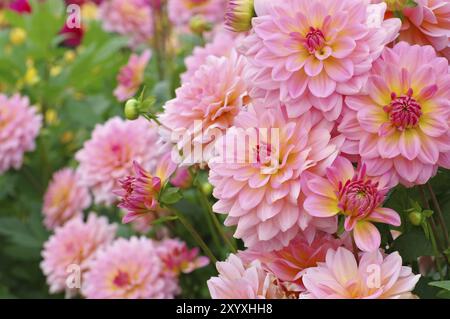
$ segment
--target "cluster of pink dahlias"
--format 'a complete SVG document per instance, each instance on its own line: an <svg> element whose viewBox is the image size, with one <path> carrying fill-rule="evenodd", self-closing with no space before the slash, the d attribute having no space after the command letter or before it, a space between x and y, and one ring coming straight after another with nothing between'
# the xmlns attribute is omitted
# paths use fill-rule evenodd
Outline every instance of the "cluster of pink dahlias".
<svg viewBox="0 0 450 319"><path fill-rule="evenodd" d="M400 213L384 206L388 193L399 184L408 187L425 184L441 169L450 169L450 80L448 60L450 10L448 1L420 0L412 7L410 1L308 0L231 0L226 14L227 28L244 33L237 35L220 32L204 48L197 48L186 60L187 70L173 100L167 102L159 119L185 166L199 164L208 171L215 199L214 212L226 215L225 226L235 226L234 237L243 240L246 250L230 256L227 261L217 263L219 276L208 280L212 298L415 298L412 292L419 278L403 265L399 253L384 253L377 223L397 227L401 224Z"/></svg>
<svg viewBox="0 0 450 319"><path fill-rule="evenodd" d="M129 239L119 238L115 239L117 226L109 223L106 217L101 217L91 212L85 222L81 216L75 217L60 227L56 228L55 232L43 246L41 269L46 276L51 293L65 292L68 297L79 295L92 299L159 299L173 298L181 291L178 282L181 273L189 273L208 264L210 259L199 255L199 251L195 248L190 250L184 242L173 239L168 239L157 241L143 237L139 238L133 237Z"/></svg>

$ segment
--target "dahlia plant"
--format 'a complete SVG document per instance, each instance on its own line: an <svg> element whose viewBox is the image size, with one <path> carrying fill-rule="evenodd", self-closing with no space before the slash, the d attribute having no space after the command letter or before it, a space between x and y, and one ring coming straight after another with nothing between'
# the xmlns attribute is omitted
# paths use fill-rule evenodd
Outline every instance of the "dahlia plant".
<svg viewBox="0 0 450 319"><path fill-rule="evenodd" d="M353 299L391 299L450 298L450 262L450 101L449 48L450 6L447 0L65 0L13 0L0 3L0 298L170 299L174 298L257 299Z"/></svg>

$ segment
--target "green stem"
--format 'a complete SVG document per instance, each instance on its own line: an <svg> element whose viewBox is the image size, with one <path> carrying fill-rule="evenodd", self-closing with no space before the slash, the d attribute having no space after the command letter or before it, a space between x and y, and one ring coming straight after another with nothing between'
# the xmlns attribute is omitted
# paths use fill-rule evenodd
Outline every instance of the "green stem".
<svg viewBox="0 0 450 319"><path fill-rule="evenodd" d="M437 218L440 225L441 229L444 234L444 238L445 248L447 249L449 246L449 236L445 221L443 215L443 214L436 196L434 192L430 183L427 183L427 187L430 194L433 205L434 206L437 213Z"/></svg>
<svg viewBox="0 0 450 319"><path fill-rule="evenodd" d="M216 263L217 261L216 257L214 255L210 249L198 233L191 224L185 217L182 213L173 207L171 207L171 210L175 213L179 220L191 235L204 252L210 259L212 263Z"/></svg>
<svg viewBox="0 0 450 319"><path fill-rule="evenodd" d="M231 252L236 253L236 248L225 233L217 217L213 211L210 203L208 199L204 193L199 189L197 188L199 194L200 192L200 199L202 203L202 204L206 210L214 224L214 225L222 238L231 251Z"/></svg>
<svg viewBox="0 0 450 319"><path fill-rule="evenodd" d="M215 246L220 249L221 248L221 244L218 236L211 218L210 214L208 213L208 209L204 202L203 198L202 198L201 194L199 194L198 199L203 207L203 209L202 210L205 215L205 218L207 222L208 226L209 229L214 242ZM198 191L197 194L199 193Z"/></svg>
<svg viewBox="0 0 450 319"><path fill-rule="evenodd" d="M441 254L438 247L437 240L436 230L436 226L432 217L430 217L428 222L427 222L429 230L430 236L431 241L433 249L435 252L436 263L440 277L442 280L444 277L443 270L439 261L440 260L438 260Z"/></svg>

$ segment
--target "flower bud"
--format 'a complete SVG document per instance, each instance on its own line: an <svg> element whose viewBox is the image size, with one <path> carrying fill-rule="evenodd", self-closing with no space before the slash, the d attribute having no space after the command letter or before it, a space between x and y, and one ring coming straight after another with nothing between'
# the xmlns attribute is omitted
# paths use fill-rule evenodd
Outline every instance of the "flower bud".
<svg viewBox="0 0 450 319"><path fill-rule="evenodd" d="M192 18L189 23L190 28L192 32L197 34L201 34L205 32L209 31L212 29L212 25L201 16L199 15L193 17Z"/></svg>
<svg viewBox="0 0 450 319"><path fill-rule="evenodd" d="M245 32L251 30L251 22L253 17L256 16L254 8L254 0L230 0L228 4L227 10L225 16L225 24L227 28L232 31L239 32Z"/></svg>
<svg viewBox="0 0 450 319"><path fill-rule="evenodd" d="M206 182L201 185L201 190L205 195L209 196L211 195L213 191L213 187L210 183Z"/></svg>
<svg viewBox="0 0 450 319"><path fill-rule="evenodd" d="M423 221L423 217L422 213L416 211L412 211L414 212L409 213L408 218L411 224L415 226L419 226L421 225Z"/></svg>
<svg viewBox="0 0 450 319"><path fill-rule="evenodd" d="M130 99L126 102L124 112L125 113L125 117L129 120L136 120L139 116L139 102L135 99Z"/></svg>

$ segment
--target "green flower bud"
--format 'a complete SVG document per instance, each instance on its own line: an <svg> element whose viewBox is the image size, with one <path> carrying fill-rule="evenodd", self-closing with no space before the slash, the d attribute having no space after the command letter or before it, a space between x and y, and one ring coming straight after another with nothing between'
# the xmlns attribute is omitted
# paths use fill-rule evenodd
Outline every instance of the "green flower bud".
<svg viewBox="0 0 450 319"><path fill-rule="evenodd" d="M132 98L134 99L130 99L126 102L124 111L125 115L125 117L129 120L136 120L139 116L140 112L139 111L139 103L136 99Z"/></svg>
<svg viewBox="0 0 450 319"><path fill-rule="evenodd" d="M408 218L411 224L415 226L419 226L422 224L423 220L423 214L419 212L415 211L414 211L410 213L409 212Z"/></svg>
<svg viewBox="0 0 450 319"><path fill-rule="evenodd" d="M201 185L201 190L205 195L209 196L211 195L213 191L213 187L210 183L206 182Z"/></svg>

